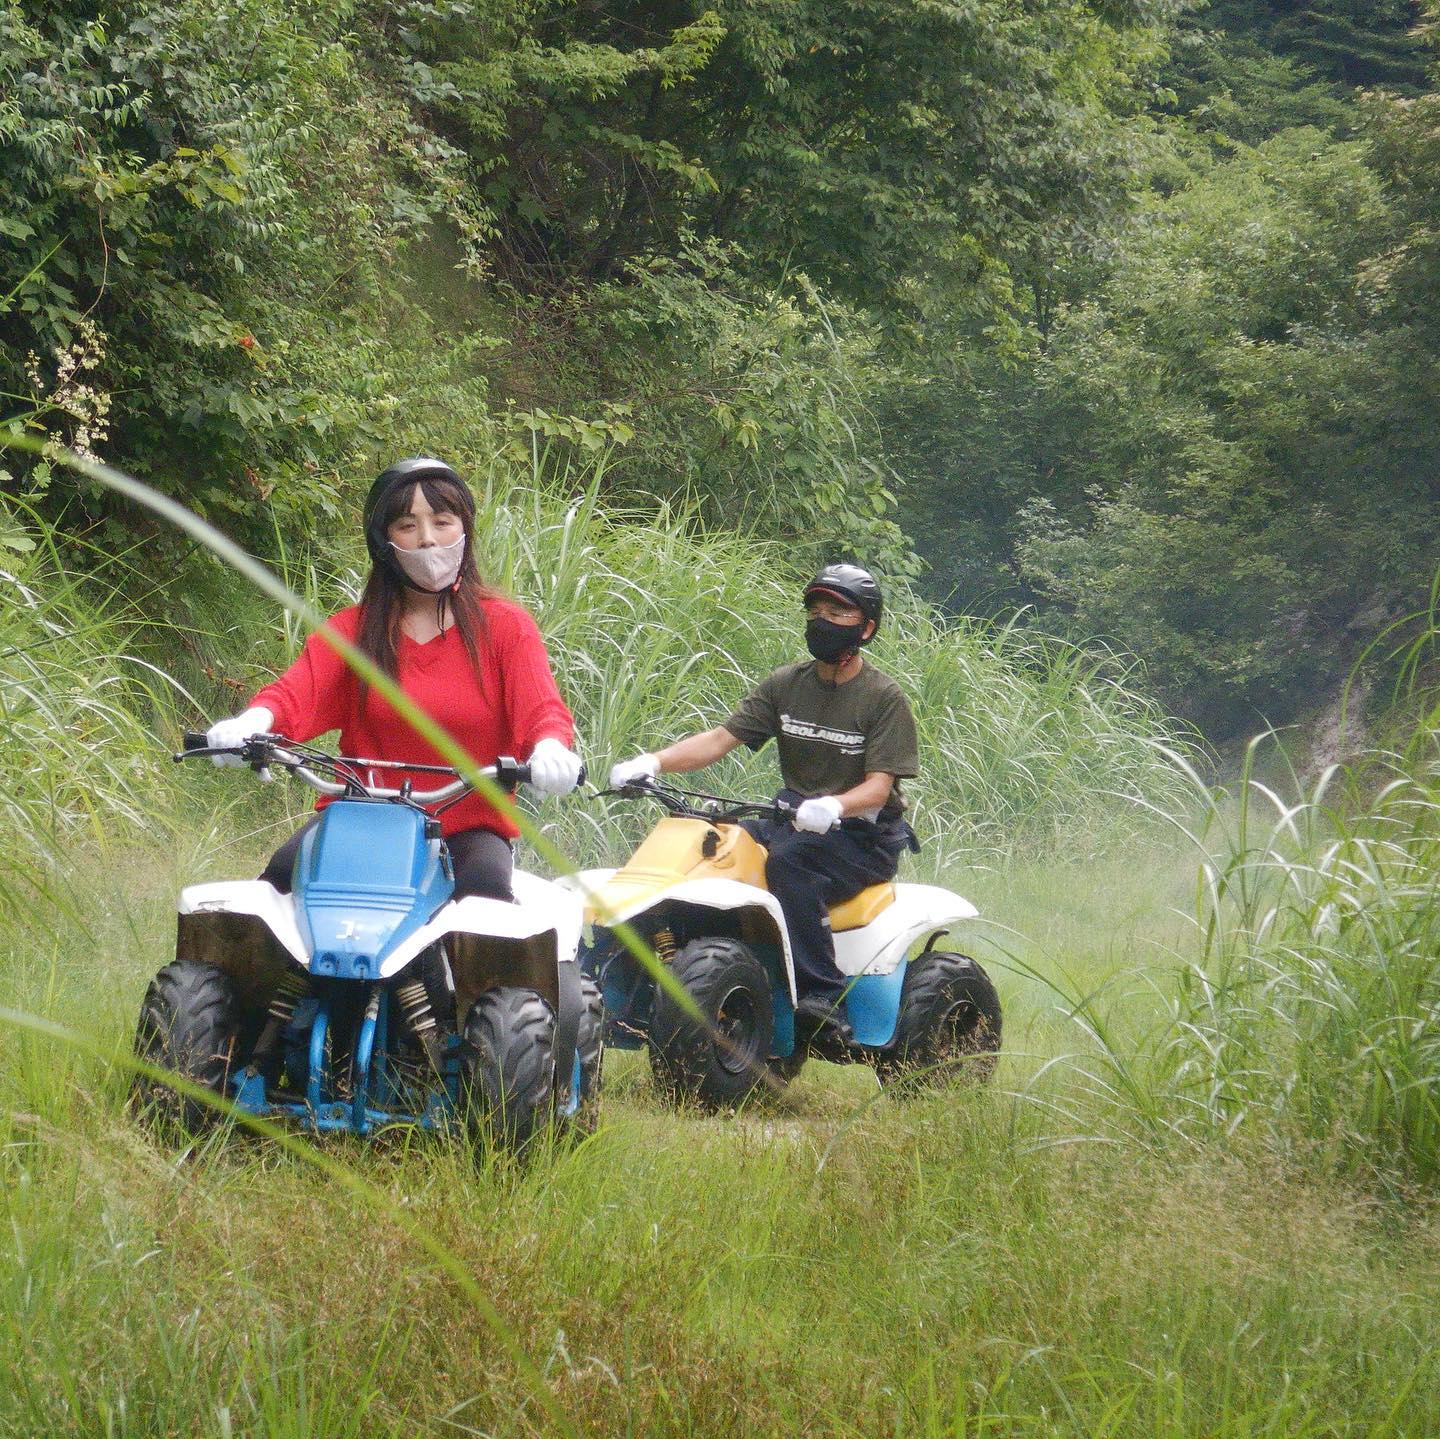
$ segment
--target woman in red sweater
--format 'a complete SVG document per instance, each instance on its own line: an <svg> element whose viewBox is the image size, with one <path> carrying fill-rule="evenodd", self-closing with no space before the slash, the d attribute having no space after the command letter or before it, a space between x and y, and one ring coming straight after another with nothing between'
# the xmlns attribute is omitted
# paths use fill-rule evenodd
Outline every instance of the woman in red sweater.
<svg viewBox="0 0 1440 1439"><path fill-rule="evenodd" d="M360 648L481 765L504 754L529 759L532 786L546 793L565 794L577 785L582 764L572 749L573 720L557 689L540 633L527 611L482 583L473 556L474 501L454 469L435 459L415 457L394 464L376 479L364 508L366 540L373 566L360 604L333 615L325 625ZM274 731L300 743L338 728L342 754L433 765L447 763L387 702L362 682L319 634L314 634L290 669L256 694L246 712L215 724L206 736L211 747L236 746L253 735ZM511 899L513 822L474 791L439 816L455 870L456 894ZM315 819L278 849L261 877L288 893L298 843ZM411 775L418 789L434 783L433 776ZM400 784L404 772L386 772L385 785ZM215 763L241 763L237 755L222 755Z"/></svg>

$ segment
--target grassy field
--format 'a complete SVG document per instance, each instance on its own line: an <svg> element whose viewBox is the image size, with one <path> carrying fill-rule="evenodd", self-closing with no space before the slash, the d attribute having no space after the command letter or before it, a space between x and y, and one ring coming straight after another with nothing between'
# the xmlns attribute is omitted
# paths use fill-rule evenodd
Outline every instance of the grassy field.
<svg viewBox="0 0 1440 1439"><path fill-rule="evenodd" d="M155 737L244 700L249 680L283 662L299 634L202 556L186 559L184 622L153 619L132 575L111 595L69 577L49 541L0 567L0 754L8 766L0 865L0 1436L656 1436L1423 1436L1440 1432L1435 1176L1440 1170L1440 1002L1433 959L1440 922L1440 772L1432 723L1405 754L1374 762L1385 784L1271 801L1258 784L1213 801L1177 758L1172 731L1111 659L982 623L948 627L900 594L875 657L917 698L928 764L913 794L926 847L908 873L952 884L983 909L966 940L995 976L1006 1010L1006 1051L993 1085L903 1102L879 1092L868 1070L811 1064L788 1091L732 1117L666 1111L640 1058L608 1056L604 1124L591 1140L517 1165L442 1139L310 1144L225 1133L183 1153L159 1146L127 1114L125 1058L145 981L172 954L175 892L186 882L251 874L296 821L297 795L197 766L177 777ZM795 650L794 577L749 541L698 535L673 516L615 517L523 488L486 504L490 570L536 610L597 763L724 712L744 681ZM644 820L554 801L536 812L547 838L579 861L597 861ZM330 608L345 581L293 556L290 583ZM1135 818L1146 808L1206 824L1202 847ZM769 757L715 774L718 786L764 793Z"/></svg>
<svg viewBox="0 0 1440 1439"><path fill-rule="evenodd" d="M124 1112L125 1075L102 1058L125 1049L145 978L169 956L174 892L183 881L250 872L284 826L277 792L159 831L121 852L74 854L74 917L9 927L0 964L0 1003L55 1018L97 1038L101 1057L11 1029L0 1036L0 1435L521 1435L563 1432L491 1324L415 1236L439 1240L488 1295L574 1432L602 1435L1422 1435L1440 1432L1439 1226L1427 1202L1380 1201L1237 1141L1146 1143L1064 996L1089 999L1118 1049L1142 1049L1169 1022L1150 983L1190 943L1195 862L1158 839L1093 857L1013 863L948 876L986 912L973 937L1007 1003L1007 1056L992 1088L903 1103L879 1095L867 1070L812 1064L787 1093L735 1118L667 1113L651 1090L643 1058L609 1055L604 1127L590 1142L527 1164L481 1163L446 1141L324 1146L381 1191L378 1208L276 1144L235 1134L182 1156L155 1146Z"/></svg>

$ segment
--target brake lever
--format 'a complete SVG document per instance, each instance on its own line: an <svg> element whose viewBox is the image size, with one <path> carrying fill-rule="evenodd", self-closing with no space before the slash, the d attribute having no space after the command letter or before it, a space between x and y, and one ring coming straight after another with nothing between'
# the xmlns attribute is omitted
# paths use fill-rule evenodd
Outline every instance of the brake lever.
<svg viewBox="0 0 1440 1439"><path fill-rule="evenodd" d="M595 797L622 797L631 798L645 796L654 796L663 792L652 780L643 779L630 782L620 787L597 788L594 792Z"/></svg>
<svg viewBox="0 0 1440 1439"><path fill-rule="evenodd" d="M172 762L179 763L188 759L199 757L206 757L223 754L235 754L239 752L231 747L211 747L207 745L187 746L183 751L171 753Z"/></svg>

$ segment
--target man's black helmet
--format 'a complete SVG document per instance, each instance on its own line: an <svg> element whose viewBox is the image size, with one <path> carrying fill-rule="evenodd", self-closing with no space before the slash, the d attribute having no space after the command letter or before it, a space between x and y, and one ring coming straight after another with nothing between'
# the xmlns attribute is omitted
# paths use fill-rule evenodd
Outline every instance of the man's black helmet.
<svg viewBox="0 0 1440 1439"><path fill-rule="evenodd" d="M363 509L363 521L367 548L373 562L381 565L390 561L390 551L381 520L384 510L384 501L394 489L426 479L446 479L468 496L468 488L454 469L443 461L430 457L413 457L397 461L381 473L372 484Z"/></svg>
<svg viewBox="0 0 1440 1439"><path fill-rule="evenodd" d="M803 599L807 607L813 594L822 593L834 595L856 606L867 619L874 621L877 631L883 612L883 597L879 584L871 573L862 567L845 563L825 565L805 588Z"/></svg>

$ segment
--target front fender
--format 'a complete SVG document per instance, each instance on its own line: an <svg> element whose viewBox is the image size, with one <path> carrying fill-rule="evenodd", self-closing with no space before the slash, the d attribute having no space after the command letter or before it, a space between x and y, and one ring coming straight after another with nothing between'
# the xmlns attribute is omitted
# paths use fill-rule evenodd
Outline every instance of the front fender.
<svg viewBox="0 0 1440 1439"><path fill-rule="evenodd" d="M778 901L768 892L738 881L718 877L684 881L669 886L634 901L607 918L607 924L631 921L652 910L677 903L718 911L759 910L772 919L779 941L787 985L792 1003L797 1000L793 964L784 917Z"/></svg>
<svg viewBox="0 0 1440 1439"><path fill-rule="evenodd" d="M300 933L292 896L280 893L265 880L227 881L193 885L182 889L178 909L181 916L225 913L252 916L260 920L282 947L303 967L309 968L309 953Z"/></svg>
<svg viewBox="0 0 1440 1439"><path fill-rule="evenodd" d="M515 902L470 896L445 903L428 922L385 956L380 969L381 980L395 975L428 946L452 933L511 942L533 940L552 935L556 962L574 962L582 933L583 905L579 897L564 885L517 870L511 878Z"/></svg>
<svg viewBox="0 0 1440 1439"><path fill-rule="evenodd" d="M298 928L291 899L263 881L232 881L189 886L181 893L177 923L176 956L211 965L225 973L237 984L246 1006L263 1007L286 977L308 971L308 956Z"/></svg>

